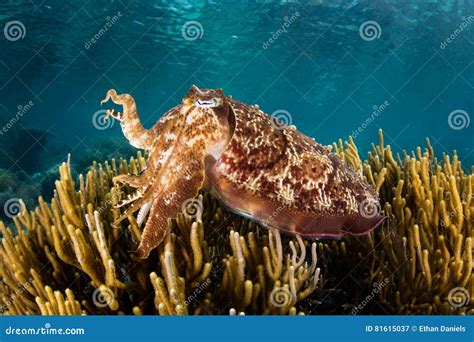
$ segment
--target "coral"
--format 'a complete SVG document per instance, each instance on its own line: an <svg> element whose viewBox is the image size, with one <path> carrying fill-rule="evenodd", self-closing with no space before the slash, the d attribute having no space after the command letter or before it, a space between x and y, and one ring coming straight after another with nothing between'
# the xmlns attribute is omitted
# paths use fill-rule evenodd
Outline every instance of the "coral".
<svg viewBox="0 0 474 342"><path fill-rule="evenodd" d="M419 148L411 154L394 155L381 134L378 146L374 145L366 161L362 161L353 140L334 144L334 151L376 188L380 195L381 211L389 218L383 226L364 238L345 237L340 240L322 240L315 242L280 235L278 231L263 229L249 220L228 212L207 193L200 194L193 202L195 211L186 210L170 223L170 229L163 244L151 253L147 260L139 260L133 253L141 236L142 217L124 214L113 206L133 189L113 187L111 179L118 174L128 173L139 174L145 166L145 158L140 153L129 161L94 163L89 171L75 180L71 173L69 160L60 166L53 199L48 203L40 197L37 208L29 212L21 201L22 213L13 219L13 230L0 223L3 238L0 250L0 300L3 314L136 314L229 314L233 315L258 314L474 314L474 280L472 274L472 249L474 206L472 195L473 174L463 169L456 152L437 161L429 141L424 152Z"/></svg>
<svg viewBox="0 0 474 342"><path fill-rule="evenodd" d="M380 195L384 213L389 217L388 223L367 237L319 244L323 265L332 272L334 282L326 285L339 288L338 295L344 298L345 309L353 314L361 313L420 314L474 314L474 285L472 255L472 244L474 220L473 173L464 171L455 151L452 158L445 154L441 161L437 160L429 141L424 152L418 147L414 153L393 156L390 146L385 146L381 130L379 146L373 145L367 161L361 162L354 141L334 144L335 152L350 165L361 172L368 181L375 186ZM340 294L342 288L346 296Z"/></svg>
<svg viewBox="0 0 474 342"><path fill-rule="evenodd" d="M315 291L321 271L317 267L316 243L310 244L299 238L294 241L275 232L260 229L256 224L225 211L206 193L195 199L197 215L179 214L176 220L170 222L171 229L162 245L145 260L136 259L133 252L140 237L139 218L130 216L119 224L113 224L122 213L113 207L120 199L122 190L112 186L112 177L122 173L139 173L145 167L145 158L139 153L137 158L132 158L129 163L122 159L118 166L114 160L103 165L95 163L85 176L80 175L77 187L71 173L69 160L59 167L60 178L55 184L56 190L50 204L39 198L39 207L29 212L21 201L21 214L14 218L15 231L0 223L3 236L0 252L0 290L3 314L164 314L227 314L235 312L251 314L294 314L301 313L297 305ZM307 248L312 260L306 262Z"/></svg>

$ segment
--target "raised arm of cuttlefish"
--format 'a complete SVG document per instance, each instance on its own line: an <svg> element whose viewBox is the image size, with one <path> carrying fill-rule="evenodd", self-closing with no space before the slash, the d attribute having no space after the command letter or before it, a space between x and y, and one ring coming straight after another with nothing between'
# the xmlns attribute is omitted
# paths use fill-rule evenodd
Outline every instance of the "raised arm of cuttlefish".
<svg viewBox="0 0 474 342"><path fill-rule="evenodd" d="M355 235L366 234L379 225L384 219L376 209L380 207L375 190L362 179L361 175L350 168L333 153L292 127L282 124L259 109L225 96L221 89L200 89L193 85L180 104L170 110L150 129L146 130L139 121L134 99L129 94L117 95L116 90L109 90L102 104L110 99L123 107L123 113L109 110L107 114L120 121L123 133L132 146L150 151L146 170L139 175L121 175L114 178L114 183L124 183L136 188L136 192L118 206L131 205L118 220L118 222L140 210L137 221L146 221L137 251L140 258L146 258L152 249L161 243L168 228L168 220L175 218L180 211L184 202L196 196L201 189L208 190L230 210L250 218L269 228L276 228L288 233L309 237L339 237L344 233Z"/></svg>

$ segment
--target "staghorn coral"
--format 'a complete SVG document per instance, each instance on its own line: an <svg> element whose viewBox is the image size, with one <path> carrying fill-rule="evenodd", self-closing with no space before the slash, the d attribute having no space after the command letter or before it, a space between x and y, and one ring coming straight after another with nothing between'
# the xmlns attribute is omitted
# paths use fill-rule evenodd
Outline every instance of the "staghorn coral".
<svg viewBox="0 0 474 342"><path fill-rule="evenodd" d="M140 153L128 162L121 160L119 165L113 160L102 165L95 163L85 176L80 175L77 186L71 174L70 160L59 167L60 178L55 184L55 193L49 205L40 196L38 208L29 212L21 201L21 214L14 218L15 230L0 224L3 237L0 252L0 295L3 314L77 315L82 314L227 314L236 310L252 314L299 314L298 304L315 291L321 271L317 268L316 244L309 245L300 239L292 241L288 238L281 238L278 232L261 231L256 224L226 212L206 193L193 200L198 209L193 216L186 211L170 223L171 232L167 234L165 243L146 260L136 259L133 252L141 235L140 222L144 218L131 216L116 226L112 225L123 213L113 207L129 189L120 190L112 185L112 177L124 173L140 173L145 165L145 158ZM305 259L306 249L312 258L308 263Z"/></svg>
<svg viewBox="0 0 474 342"><path fill-rule="evenodd" d="M474 220L473 173L464 171L455 151L452 158L444 154L442 161L437 161L429 141L424 152L419 148L410 154L393 155L390 146L385 146L381 130L379 146L373 145L367 161L362 162L352 139L344 144L340 141L334 147L339 156L364 175L367 181L374 185L380 195L383 211L389 218L388 223L365 238L345 239L340 242L320 243L319 247L324 266L333 271L334 282L330 285L339 289L338 296L343 297L346 310L354 314L361 313L418 314L474 314L474 285L472 255L472 244ZM367 305L359 305L368 299ZM341 288L345 293L345 297L341 293Z"/></svg>
<svg viewBox="0 0 474 342"><path fill-rule="evenodd" d="M362 161L353 140L333 145L337 154L366 178L379 191L383 212L390 218L381 229L376 230L366 237L314 242L282 236L277 232L259 228L255 223L225 211L209 194L203 193L193 201L194 212L186 210L173 221L164 243L145 260L135 259L133 253L141 236L142 218L129 215L116 227L112 223L123 214L113 206L132 189L112 187L111 179L119 173L138 173L145 167L145 158L140 153L129 161L95 163L86 175L80 176L77 186L71 174L69 161L61 166L54 196L48 205L40 196L38 208L30 212L22 202L22 214L14 219L14 230L0 223L3 238L0 250L0 298L3 314L232 314L325 314L329 313L474 314L474 283L472 273L472 247L474 207L472 192L473 175L463 170L456 154L438 161L429 143L424 153L419 147L414 153L394 156L380 133L380 143L373 148L366 161Z"/></svg>

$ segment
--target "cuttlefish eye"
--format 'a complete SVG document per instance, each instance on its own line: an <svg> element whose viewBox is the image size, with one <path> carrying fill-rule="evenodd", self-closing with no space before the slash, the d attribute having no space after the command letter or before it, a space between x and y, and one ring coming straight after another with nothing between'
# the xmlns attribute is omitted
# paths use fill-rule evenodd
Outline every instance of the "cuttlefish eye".
<svg viewBox="0 0 474 342"><path fill-rule="evenodd" d="M208 108L217 107L219 103L219 101L215 98L213 98L208 100L196 99L194 102L195 105L202 108Z"/></svg>

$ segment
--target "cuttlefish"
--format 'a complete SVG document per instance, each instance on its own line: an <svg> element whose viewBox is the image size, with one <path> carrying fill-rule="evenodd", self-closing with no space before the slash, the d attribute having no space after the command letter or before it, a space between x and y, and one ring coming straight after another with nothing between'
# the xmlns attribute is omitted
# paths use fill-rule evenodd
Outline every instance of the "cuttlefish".
<svg viewBox="0 0 474 342"><path fill-rule="evenodd" d="M110 99L116 104L123 106L123 112L107 109L107 118L111 116L120 122L123 133L133 147L149 151L146 169L139 174L125 174L114 177L113 182L119 186L127 185L137 189L117 206L130 205L118 222L138 211L137 222L145 224L137 251L138 257L144 258L163 241L169 226L169 220L176 218L185 202L196 197L201 190L208 191L230 210L253 220L268 228L308 238L330 237L337 238L344 234L361 235L366 234L379 225L385 218L378 212L380 207L377 194L372 186L363 180L361 174L348 166L326 147L300 132L293 126L284 124L276 118L266 114L256 106L246 104L224 95L222 89L200 89L193 85L180 104L168 111L149 130L143 127L138 116L134 98L127 94L118 95L114 89L108 91L103 103Z"/></svg>

